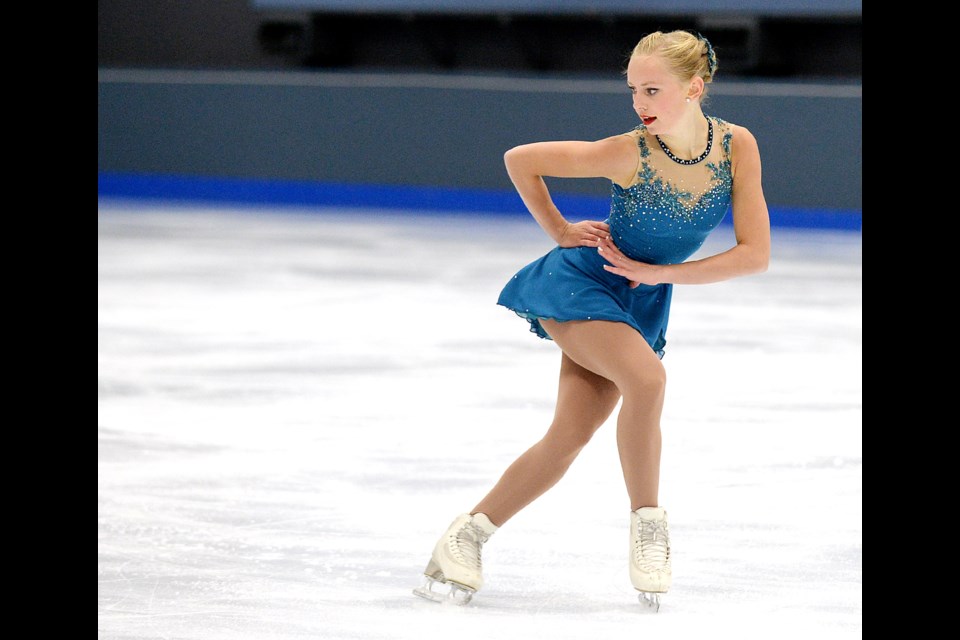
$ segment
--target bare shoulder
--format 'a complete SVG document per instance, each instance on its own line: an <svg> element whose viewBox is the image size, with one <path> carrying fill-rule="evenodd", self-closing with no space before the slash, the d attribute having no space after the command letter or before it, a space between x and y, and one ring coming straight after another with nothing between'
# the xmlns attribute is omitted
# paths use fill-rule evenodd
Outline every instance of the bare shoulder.
<svg viewBox="0 0 960 640"><path fill-rule="evenodd" d="M724 144L731 162L731 171L735 179L745 171L749 174L759 174L761 163L758 143L752 132L746 127L725 121L721 121L723 129L727 131Z"/></svg>
<svg viewBox="0 0 960 640"><path fill-rule="evenodd" d="M734 158L748 156L759 156L759 148L757 140L751 131L743 126L731 123L727 123L731 133L731 151Z"/></svg>
<svg viewBox="0 0 960 640"><path fill-rule="evenodd" d="M730 155L735 165L743 161L750 161L755 160L759 161L760 157L760 149L756 138L750 130L741 125L728 122L725 126L729 127L730 135Z"/></svg>
<svg viewBox="0 0 960 640"><path fill-rule="evenodd" d="M639 132L635 130L630 132L615 135L600 139L593 143L598 155L603 157L606 170L604 175L622 187L627 188L636 178L639 162L638 138Z"/></svg>
<svg viewBox="0 0 960 640"><path fill-rule="evenodd" d="M637 146L639 132L635 130L624 133L614 135L597 140L595 144L606 149L619 152L630 151L634 151Z"/></svg>

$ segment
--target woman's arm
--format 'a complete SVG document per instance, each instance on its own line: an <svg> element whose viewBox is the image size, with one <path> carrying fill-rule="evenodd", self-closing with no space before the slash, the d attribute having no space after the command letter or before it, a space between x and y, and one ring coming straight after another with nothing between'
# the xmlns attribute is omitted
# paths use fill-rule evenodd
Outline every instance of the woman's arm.
<svg viewBox="0 0 960 640"><path fill-rule="evenodd" d="M580 141L561 141L532 143L515 147L505 153L504 160L508 174L523 202L546 233L562 247L597 246L600 240L608 236L608 226L601 222L588 221L572 224L566 220L553 202L543 178L544 176L570 178L604 177L622 183L629 183L636 171L638 156L635 142L630 136L620 135L592 142Z"/></svg>
<svg viewBox="0 0 960 640"><path fill-rule="evenodd" d="M604 266L608 271L624 276L634 283L653 284L667 283L684 284L701 284L717 282L764 271L768 268L770 252L770 227L768 211L761 185L761 164L758 146L755 137L744 127L735 126L731 149L733 182L732 195L733 219L736 245L726 251L705 258L672 265L653 265L635 262L623 256L611 241L605 240L599 246L601 253L612 264Z"/></svg>

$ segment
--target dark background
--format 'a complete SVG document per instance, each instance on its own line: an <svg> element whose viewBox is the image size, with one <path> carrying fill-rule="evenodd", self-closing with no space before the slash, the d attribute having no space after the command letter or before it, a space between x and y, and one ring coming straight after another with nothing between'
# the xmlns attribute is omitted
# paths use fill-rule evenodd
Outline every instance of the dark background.
<svg viewBox="0 0 960 640"><path fill-rule="evenodd" d="M331 11L334 6L430 6L428 2L359 2L218 0L141 2L128 0L98 0L98 60L99 66L256 69L353 69L370 68L425 71L510 71L607 73L612 60L619 60L643 34L656 30L696 29L708 34L720 56L724 74L748 77L861 79L862 75L862 14L858 2L793 2L797 6L810 5L804 12L785 13L781 1L747 3L768 6L767 10L738 11L739 2L613 2L606 11L603 3L572 3L595 8L577 13L575 6L562 13L524 8L532 2L460 2L472 11L411 10L373 11ZM729 7L705 13L689 13L694 5ZM497 5L498 10L476 14L474 7ZM662 7L655 14L643 10L649 3ZM677 13L664 13L663 6L681 6Z"/></svg>

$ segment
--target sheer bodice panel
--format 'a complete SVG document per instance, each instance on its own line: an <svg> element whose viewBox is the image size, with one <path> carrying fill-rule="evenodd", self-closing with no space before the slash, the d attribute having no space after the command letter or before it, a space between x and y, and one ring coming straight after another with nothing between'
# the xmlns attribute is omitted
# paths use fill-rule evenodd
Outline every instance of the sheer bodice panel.
<svg viewBox="0 0 960 640"><path fill-rule="evenodd" d="M627 134L635 139L639 154L639 165L635 181L627 189L613 183L610 215L608 221L614 241L625 254L634 259L655 264L674 264L684 261L702 245L706 237L722 220L731 204L732 186L730 150L732 135L729 124L717 118L708 117L713 129L712 149L704 160L695 164L680 164L669 157L656 138L642 126Z"/></svg>

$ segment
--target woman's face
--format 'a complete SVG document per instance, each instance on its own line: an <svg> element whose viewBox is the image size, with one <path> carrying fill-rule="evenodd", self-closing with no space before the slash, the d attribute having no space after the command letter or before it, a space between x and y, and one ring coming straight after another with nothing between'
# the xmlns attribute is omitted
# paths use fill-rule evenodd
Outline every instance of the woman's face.
<svg viewBox="0 0 960 640"><path fill-rule="evenodd" d="M654 55L642 55L632 57L628 64L627 73L627 82L633 97L633 108L649 131L654 134L667 133L675 126L684 110L689 84L682 82L668 69L660 56Z"/></svg>

